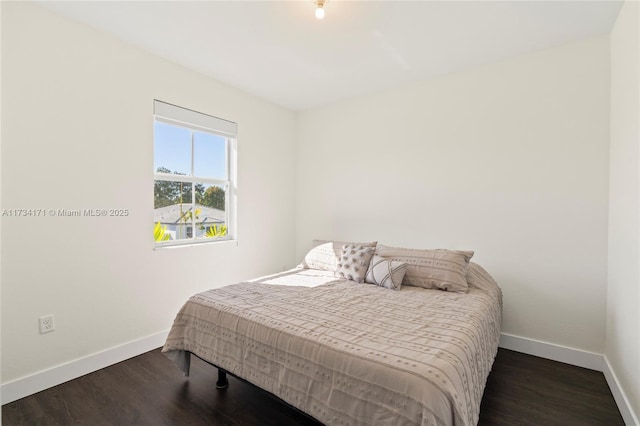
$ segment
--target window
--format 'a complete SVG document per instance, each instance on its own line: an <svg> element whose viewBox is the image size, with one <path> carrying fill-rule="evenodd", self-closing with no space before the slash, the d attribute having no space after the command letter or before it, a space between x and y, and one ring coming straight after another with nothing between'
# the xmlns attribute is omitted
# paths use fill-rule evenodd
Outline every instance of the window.
<svg viewBox="0 0 640 426"><path fill-rule="evenodd" d="M235 214L236 174L236 144L237 124L225 120L155 100L154 105L154 238L156 246L167 246L229 240L236 240Z"/></svg>

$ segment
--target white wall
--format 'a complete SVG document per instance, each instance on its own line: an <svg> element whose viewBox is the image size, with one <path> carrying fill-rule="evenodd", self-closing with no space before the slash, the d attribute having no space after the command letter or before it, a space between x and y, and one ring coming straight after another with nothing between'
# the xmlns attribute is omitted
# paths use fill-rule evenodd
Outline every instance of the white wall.
<svg viewBox="0 0 640 426"><path fill-rule="evenodd" d="M475 259L499 280L506 296L503 332L605 354L637 414L639 410L638 304L638 194L638 105L631 95L638 90L637 48L637 3L626 3L611 38L612 70L609 273L607 278L607 227L609 132L609 39L602 37L523 56L487 66L308 111L297 115L279 108L29 4L2 2L2 134L1 181L2 208L128 208L129 218L2 218L2 383L167 329L181 303L194 292L294 265L315 237L372 240L406 246L476 249ZM212 246L152 251L152 101L155 97L240 123L239 247ZM55 313L57 331L42 336L37 333L37 316Z"/></svg>
<svg viewBox="0 0 640 426"><path fill-rule="evenodd" d="M497 63L304 112L298 119L297 172L297 253L301 257L313 238L335 238L360 241L376 240L384 244L429 248L475 249L474 259L492 273L504 291L503 332L603 354L605 340L609 111L609 57L608 36L590 40L533 53Z"/></svg>
<svg viewBox="0 0 640 426"><path fill-rule="evenodd" d="M640 188L640 109L639 105L640 87L638 80L640 73L640 8L638 2L625 2L611 34L611 105L609 237L607 313L607 334L605 355L636 415L640 416L640 246L640 210L639 206Z"/></svg>
<svg viewBox="0 0 640 426"><path fill-rule="evenodd" d="M169 328L181 304L194 292L294 266L294 172L293 168L294 114L181 67L138 50L93 29L72 22L33 5L19 2L2 2L2 201L4 209L31 208L43 209L122 208L131 211L127 218L53 217L2 218L2 383ZM153 251L153 168L152 115L154 98L231 120L239 124L239 245L235 247L213 245ZM54 313L57 331L39 336L37 317Z"/></svg>

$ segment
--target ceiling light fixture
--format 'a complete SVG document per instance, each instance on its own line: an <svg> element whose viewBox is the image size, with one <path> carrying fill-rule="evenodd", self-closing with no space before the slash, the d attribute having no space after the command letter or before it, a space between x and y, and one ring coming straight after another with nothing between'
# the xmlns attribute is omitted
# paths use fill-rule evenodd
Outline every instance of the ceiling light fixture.
<svg viewBox="0 0 640 426"><path fill-rule="evenodd" d="M315 13L316 18L319 19L323 19L325 12L324 10L325 0L315 0L315 3L317 7Z"/></svg>

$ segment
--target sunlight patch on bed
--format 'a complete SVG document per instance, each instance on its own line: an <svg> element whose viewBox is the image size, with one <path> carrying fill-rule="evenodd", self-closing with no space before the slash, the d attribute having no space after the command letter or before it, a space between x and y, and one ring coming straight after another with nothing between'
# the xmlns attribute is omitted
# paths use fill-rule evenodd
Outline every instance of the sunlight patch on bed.
<svg viewBox="0 0 640 426"><path fill-rule="evenodd" d="M311 269L301 269L297 268L291 270L271 275L258 278L250 281L251 282L255 282L273 285L295 286L308 287L315 287L339 280L329 271L323 271ZM292 275L296 276L296 280L290 280Z"/></svg>

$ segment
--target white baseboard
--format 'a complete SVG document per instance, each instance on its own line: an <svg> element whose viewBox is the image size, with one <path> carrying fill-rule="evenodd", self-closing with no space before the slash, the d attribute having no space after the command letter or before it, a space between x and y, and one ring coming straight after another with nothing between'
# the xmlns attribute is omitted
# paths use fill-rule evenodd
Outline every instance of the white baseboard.
<svg viewBox="0 0 640 426"><path fill-rule="evenodd" d="M0 394L2 405L22 398L82 376L144 353L162 346L168 334L167 330L97 353L72 361L2 384Z"/></svg>
<svg viewBox="0 0 640 426"><path fill-rule="evenodd" d="M500 340L499 346L503 348L548 359L598 371L603 371L603 355L591 352L563 346L537 340L503 333Z"/></svg>
<svg viewBox="0 0 640 426"><path fill-rule="evenodd" d="M640 422L638 418L631 408L630 401L629 401L619 385L619 381L606 356L604 356L603 371L604 375L618 407L625 422L625 426L640 426Z"/></svg>
<svg viewBox="0 0 640 426"><path fill-rule="evenodd" d="M620 412L625 422L626 426L640 426L637 415L633 411L628 399L620 386L617 378L607 359L604 355L527 338L503 333L500 340L499 346L503 348L581 367L603 372L605 378Z"/></svg>

